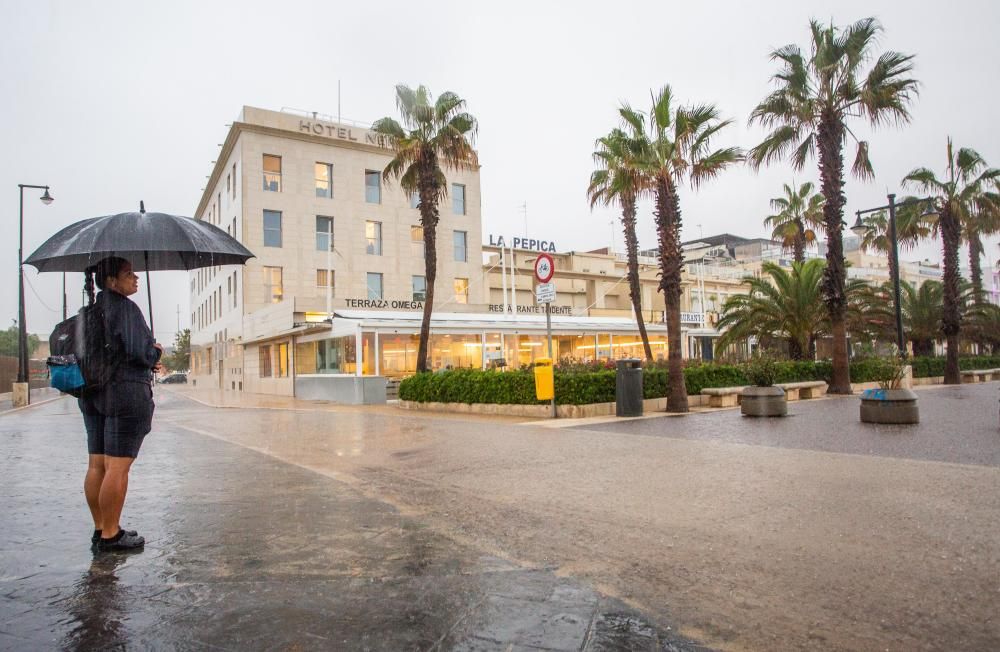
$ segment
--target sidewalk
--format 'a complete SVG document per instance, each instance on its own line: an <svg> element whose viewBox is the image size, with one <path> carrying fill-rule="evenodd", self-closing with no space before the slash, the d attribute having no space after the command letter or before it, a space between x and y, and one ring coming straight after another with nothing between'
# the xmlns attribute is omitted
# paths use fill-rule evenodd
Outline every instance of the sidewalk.
<svg viewBox="0 0 1000 652"><path fill-rule="evenodd" d="M164 391L158 399L156 423L134 468L122 525L139 530L148 540L143 553L95 557L89 548L90 523L80 487L87 458L79 413L72 401L57 401L0 417L0 513L6 528L0 544L0 649L280 649L303 650L705 650L651 624L634 610L544 566L524 567L438 534L385 503L366 497L339 481L184 428L173 419L202 409Z"/></svg>

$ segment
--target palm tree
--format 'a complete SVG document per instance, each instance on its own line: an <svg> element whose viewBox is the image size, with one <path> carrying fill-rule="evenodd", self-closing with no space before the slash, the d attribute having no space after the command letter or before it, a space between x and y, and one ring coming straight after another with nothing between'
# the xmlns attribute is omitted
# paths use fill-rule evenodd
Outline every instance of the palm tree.
<svg viewBox="0 0 1000 652"><path fill-rule="evenodd" d="M812 259L807 261L793 263L790 272L775 263L767 262L762 264L760 277L747 277L744 283L750 286L748 293L734 295L726 300L716 328L724 331L715 344L721 350L753 336L759 340L778 339L786 342L790 359L805 359L816 337L827 333L829 321L821 300L821 281L823 276L824 260Z"/></svg>
<svg viewBox="0 0 1000 652"><path fill-rule="evenodd" d="M896 210L896 239L900 250L908 250L917 246L920 241L930 236L931 232L931 227L929 222L919 209L919 205L913 204ZM887 256L890 278L894 278L896 273L894 260L891 254L891 240L889 234L889 224L886 212L880 211L861 218L862 223L867 229L861 239L860 246L865 251L877 251ZM911 199L906 197L903 201Z"/></svg>
<svg viewBox="0 0 1000 652"><path fill-rule="evenodd" d="M964 229L964 236L968 246L970 274L973 293L972 298L976 304L985 304L985 297L983 291L981 258L984 253L982 238L1000 232L1000 211L995 209L997 202L996 198L993 199L994 209L980 210L974 212L968 215L963 225ZM996 187L993 193L986 193L996 195Z"/></svg>
<svg viewBox="0 0 1000 652"><path fill-rule="evenodd" d="M855 138L847 123L850 119L865 118L874 126L887 122L906 123L910 118L908 105L917 91L917 82L907 77L912 68L912 56L889 51L880 54L865 75L862 66L872 59L877 36L883 29L874 18L865 18L843 29L811 21L811 45L809 54L803 54L798 46L791 44L774 51L770 58L781 62L782 68L773 78L779 87L753 110L749 123L758 122L771 131L748 155L753 168L788 157L797 170L815 153L818 159L824 205L824 226L827 243L827 263L823 285L823 296L830 316L833 341L833 372L829 392L850 394L845 315L847 306L846 273L842 239L843 209L845 202L843 149L848 136ZM868 143L858 140L852 172L861 179L871 179L873 175Z"/></svg>
<svg viewBox="0 0 1000 652"><path fill-rule="evenodd" d="M942 181L928 168L916 168L904 178L903 183L917 188L933 197L938 216L934 228L941 235L943 252L943 299L942 330L947 342L944 383L949 384L960 384L958 353L962 303L958 260L963 227L975 216L982 214L996 214L1000 209L1000 196L996 191L996 185L1000 177L1000 169L990 168L975 150L963 147L955 154L950 136L947 143L947 177Z"/></svg>
<svg viewBox="0 0 1000 652"><path fill-rule="evenodd" d="M683 370L680 323L682 255L680 237L682 223L678 189L686 178L693 188L715 177L725 168L742 159L742 151L735 147L712 150L710 144L712 137L729 124L730 120L720 121L716 107L708 104L674 108L671 87L667 84L653 98L649 115L626 106L620 111L630 138L635 141L642 154L639 165L654 197L654 217L657 229L660 271L659 289L664 296L668 334L668 365L670 381L667 410L673 412L688 412L688 402Z"/></svg>
<svg viewBox="0 0 1000 652"><path fill-rule="evenodd" d="M631 301L647 360L652 361L653 357L644 322L642 311L638 258L638 244L636 232L636 199L644 190L644 178L636 163L639 152L635 144L621 129L615 129L608 135L598 139L595 144L597 148L593 156L599 168L592 173L587 192L592 207L598 203L608 205L615 201L619 203L622 211L621 220L624 232L627 257L629 290Z"/></svg>
<svg viewBox="0 0 1000 652"><path fill-rule="evenodd" d="M784 183L784 197L771 199L771 206L777 213L766 218L763 224L773 228L772 239L781 241L785 249L792 249L795 262L805 262L805 247L816 240L815 228L821 227L824 199L822 195L813 193L813 183L807 182L795 189Z"/></svg>
<svg viewBox="0 0 1000 652"><path fill-rule="evenodd" d="M992 355L1000 354L1000 306L990 303L983 302L971 306L967 314L968 326L962 330L968 331L969 339L981 345L989 347Z"/></svg>
<svg viewBox="0 0 1000 652"><path fill-rule="evenodd" d="M906 337L912 344L913 356L928 356L934 354L934 342L940 339L943 295L943 287L940 282L927 280L919 288L901 279L901 309ZM885 284L885 296L890 296L890 284Z"/></svg>
<svg viewBox="0 0 1000 652"><path fill-rule="evenodd" d="M474 169L478 168L478 158L471 142L477 131L477 120L465 111L465 101L452 92L444 92L434 101L429 90L421 85L415 90L401 84L396 86L396 102L405 128L389 116L373 123L372 131L380 135L383 144L394 150L394 157L383 170L383 180L398 179L402 188L408 194L417 193L424 244L426 291L417 356L417 372L426 372L430 323L433 306L437 265L436 248L436 229L439 219L438 203L447 196L447 182L442 166L455 170Z"/></svg>

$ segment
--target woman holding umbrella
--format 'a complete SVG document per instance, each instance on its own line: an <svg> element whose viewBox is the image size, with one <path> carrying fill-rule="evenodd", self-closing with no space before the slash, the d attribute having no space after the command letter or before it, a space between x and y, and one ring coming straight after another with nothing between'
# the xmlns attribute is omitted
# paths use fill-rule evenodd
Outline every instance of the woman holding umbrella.
<svg viewBox="0 0 1000 652"><path fill-rule="evenodd" d="M94 520L95 530L92 540L98 551L122 551L143 548L145 540L134 531L121 530L119 522L127 491L129 472L146 434L150 431L154 407L151 385L153 372L163 370L159 362L163 347L155 341L138 306L127 298L138 291L138 276L134 273L130 262L120 257L107 257L87 270L85 287L91 302L95 302L103 316L105 337L110 350L114 372L109 383L98 392L78 399L87 432L89 460L84 486L86 498ZM102 291L94 298L94 283Z"/></svg>
<svg viewBox="0 0 1000 652"><path fill-rule="evenodd" d="M92 397L80 401L88 434L89 465L84 490L95 522L94 545L100 550L125 550L142 548L145 540L133 531L121 531L119 519L127 491L129 470L150 427L153 412L151 374L158 366L162 348L155 342L152 331L152 296L149 285L149 272L159 270L190 270L213 266L243 264L254 255L225 231L204 221L163 213L147 213L141 201L139 212L120 213L78 221L54 234L23 262L43 272L86 271L88 295L104 310L105 333L118 356L118 365L110 382ZM138 278L133 270L132 261L145 271L150 320L148 327L138 307L128 298L138 290ZM102 291L94 298L94 283Z"/></svg>

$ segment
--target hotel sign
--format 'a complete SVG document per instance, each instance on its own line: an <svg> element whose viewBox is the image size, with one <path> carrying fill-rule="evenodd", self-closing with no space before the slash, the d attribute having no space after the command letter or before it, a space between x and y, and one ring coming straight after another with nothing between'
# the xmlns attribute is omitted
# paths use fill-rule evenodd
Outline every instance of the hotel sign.
<svg viewBox="0 0 1000 652"><path fill-rule="evenodd" d="M362 142L366 144L384 148L379 135L367 130L354 128L336 124L331 124L306 120L299 120L299 132L354 142Z"/></svg>
<svg viewBox="0 0 1000 652"><path fill-rule="evenodd" d="M517 314L539 314L544 315L545 311L543 307L538 305L517 305ZM488 311L495 313L513 313L513 308L510 304L506 306L506 312L503 304L488 304ZM572 315L573 308L570 306L557 306L551 305L551 314L558 315Z"/></svg>
<svg viewBox="0 0 1000 652"><path fill-rule="evenodd" d="M547 241L524 237L514 237L508 241L502 236L497 236L493 234L489 234L489 246L504 247L554 253L556 252L556 247L553 241Z"/></svg>

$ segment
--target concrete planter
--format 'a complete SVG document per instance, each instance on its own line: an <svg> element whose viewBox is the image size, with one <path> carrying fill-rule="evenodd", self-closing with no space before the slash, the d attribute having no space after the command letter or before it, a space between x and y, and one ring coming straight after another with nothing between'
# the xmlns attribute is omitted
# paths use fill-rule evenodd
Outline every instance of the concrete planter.
<svg viewBox="0 0 1000 652"><path fill-rule="evenodd" d="M917 403L917 395L911 389L868 389L861 394L860 420L865 423L888 424L919 424L919 413Z"/></svg>
<svg viewBox="0 0 1000 652"><path fill-rule="evenodd" d="M763 387L755 386L745 387L741 395L741 412L743 416L764 417L778 417L787 415L787 397L785 392L782 388L774 386Z"/></svg>

